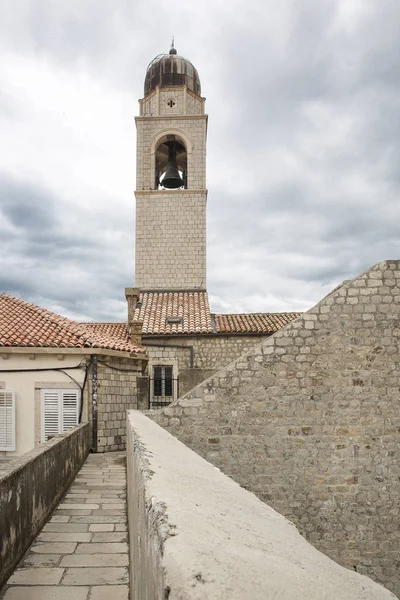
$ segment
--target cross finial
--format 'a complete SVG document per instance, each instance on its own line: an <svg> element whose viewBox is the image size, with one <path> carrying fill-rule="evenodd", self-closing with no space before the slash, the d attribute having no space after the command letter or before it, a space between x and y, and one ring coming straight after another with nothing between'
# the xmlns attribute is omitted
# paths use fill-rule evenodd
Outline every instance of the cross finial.
<svg viewBox="0 0 400 600"><path fill-rule="evenodd" d="M170 56L171 54L175 54L176 56L177 52L174 46L174 41L175 39L173 35L172 40L171 47L169 52Z"/></svg>

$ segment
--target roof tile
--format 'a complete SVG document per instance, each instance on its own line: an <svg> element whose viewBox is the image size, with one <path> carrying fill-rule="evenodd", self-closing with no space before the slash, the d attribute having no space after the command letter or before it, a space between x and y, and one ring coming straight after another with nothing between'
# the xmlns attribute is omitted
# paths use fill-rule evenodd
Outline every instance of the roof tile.
<svg viewBox="0 0 400 600"><path fill-rule="evenodd" d="M44 347L67 348L97 348L129 352L144 352L144 350L132 344L128 338L127 327L123 328L98 329L89 327L84 323L79 323L42 308L6 294L0 294L0 347Z"/></svg>
<svg viewBox="0 0 400 600"><path fill-rule="evenodd" d="M178 291L176 292L141 292L139 298L139 307L135 312L134 319L143 322L142 334L147 335L208 334L214 333L207 292ZM169 317L179 317L180 323L167 322Z"/></svg>
<svg viewBox="0 0 400 600"><path fill-rule="evenodd" d="M248 314L214 314L216 330L218 333L225 334L239 333L246 334L272 334L276 332L298 317L302 313L252 313Z"/></svg>

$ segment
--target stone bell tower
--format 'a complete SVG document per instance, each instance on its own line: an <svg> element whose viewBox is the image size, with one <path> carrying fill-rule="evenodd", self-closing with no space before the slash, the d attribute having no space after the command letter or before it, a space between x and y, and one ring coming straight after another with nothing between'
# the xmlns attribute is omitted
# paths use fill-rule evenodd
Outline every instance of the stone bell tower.
<svg viewBox="0 0 400 600"><path fill-rule="evenodd" d="M206 290L206 150L207 116L205 112L205 98L201 97L199 74L190 61L178 55L173 45L168 54L160 54L148 66L145 79L144 97L140 102L140 116L136 117L137 138L136 223L136 287L145 290Z"/></svg>

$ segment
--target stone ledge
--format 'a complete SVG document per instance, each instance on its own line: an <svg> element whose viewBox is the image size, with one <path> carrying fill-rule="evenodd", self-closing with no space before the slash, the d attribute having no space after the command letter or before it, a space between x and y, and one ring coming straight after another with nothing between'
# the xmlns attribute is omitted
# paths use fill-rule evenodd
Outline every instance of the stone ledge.
<svg viewBox="0 0 400 600"><path fill-rule="evenodd" d="M128 514L130 539L140 541L131 545L131 598L159 598L168 596L169 600L207 598L253 600L306 598L310 600L394 600L393 594L363 575L345 569L318 551L301 536L293 524L222 473L144 415L136 411L129 411L127 429Z"/></svg>
<svg viewBox="0 0 400 600"><path fill-rule="evenodd" d="M0 588L5 582L29 546L44 524L77 473L89 451L89 423L83 423L64 434L59 435L20 457L13 459L0 474L0 529L2 541L0 560Z"/></svg>

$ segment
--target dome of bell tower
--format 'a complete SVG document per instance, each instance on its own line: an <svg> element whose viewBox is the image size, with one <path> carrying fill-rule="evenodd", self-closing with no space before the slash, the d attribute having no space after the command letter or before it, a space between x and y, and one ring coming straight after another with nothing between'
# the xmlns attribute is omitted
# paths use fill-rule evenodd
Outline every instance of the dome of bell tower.
<svg viewBox="0 0 400 600"><path fill-rule="evenodd" d="M179 55L172 44L169 54L160 54L153 59L147 68L145 79L144 92L145 96L158 87L181 86L185 85L197 95L201 96L201 87L198 72L189 60Z"/></svg>

